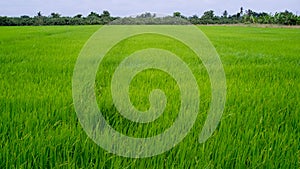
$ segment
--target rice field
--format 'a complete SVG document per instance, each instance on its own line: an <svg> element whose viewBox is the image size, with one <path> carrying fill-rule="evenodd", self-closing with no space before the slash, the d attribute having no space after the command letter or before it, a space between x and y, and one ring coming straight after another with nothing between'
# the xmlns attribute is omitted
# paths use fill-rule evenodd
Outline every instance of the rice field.
<svg viewBox="0 0 300 169"><path fill-rule="evenodd" d="M180 91L174 80L164 72L156 70L147 70L142 72L131 81L130 88L130 98L134 106L141 111L149 110L150 104L148 98L151 91L158 88L165 92L168 102L162 116L153 122L145 124L134 123L121 116L113 104L110 91L110 84L113 72L124 58L134 51L142 49L146 46L159 47L173 52L180 56L187 64L194 74L200 89L200 110L195 124L187 136L171 150L159 155L147 158L127 158L108 153L91 140L84 131L77 118L72 97L72 84L73 70L78 56L82 48L91 35L101 27L97 26L53 26L47 27L0 27L0 146L0 168L299 168L300 164L300 52L300 28L271 28L236 26L199 26L215 47L219 54L224 67L227 83L227 93L226 106L221 121L213 135L203 144L198 143L198 137L205 120L211 99L211 91L209 78L205 68L200 60L187 50L185 46L170 38L152 34L143 34L124 40L110 50L99 66L96 79L96 85L97 102L105 118L114 129L126 135L134 137L149 137L157 135L171 126L180 107Z"/></svg>

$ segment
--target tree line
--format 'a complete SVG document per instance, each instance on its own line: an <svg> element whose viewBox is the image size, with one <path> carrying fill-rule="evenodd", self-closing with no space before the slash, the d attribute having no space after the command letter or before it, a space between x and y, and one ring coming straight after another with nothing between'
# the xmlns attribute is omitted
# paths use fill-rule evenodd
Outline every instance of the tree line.
<svg viewBox="0 0 300 169"><path fill-rule="evenodd" d="M250 9L244 11L242 6L238 12L231 15L225 10L220 17L216 15L213 10L205 11L200 17L197 15L189 16L185 16L178 12L174 12L172 16L167 16L169 17L186 19L188 21L193 24L248 24L252 23L261 24L270 24L293 25L300 25L300 17L293 13L288 11L281 12L277 12L274 14L263 12L256 12ZM103 25L108 24L119 19L121 17L112 17L109 11L104 10L101 15L95 12L91 12L88 16L83 16L82 14L78 14L72 17L66 16L62 16L58 13L52 13L48 16L43 16L41 12L37 12L36 16L32 17L25 15L18 17L14 17L0 16L0 26L28 26L51 25ZM140 15L133 17L125 18L125 20L133 21L134 19L149 18L158 18L156 14L152 14L147 12Z"/></svg>
<svg viewBox="0 0 300 169"><path fill-rule="evenodd" d="M241 7L239 12L235 14L231 15L228 14L227 10L224 11L221 16L219 16L215 15L213 10L206 11L201 17L196 16L198 15L194 15L191 17L187 17L187 18L191 23L196 24L240 24L238 23L248 24L252 23L257 24L271 24L292 25L300 25L300 17L293 13L286 10L287 11L281 12L277 12L274 14L272 14L264 12L256 12L250 9L244 11L243 7ZM175 13L174 14L174 15L182 17L179 12Z"/></svg>
<svg viewBox="0 0 300 169"><path fill-rule="evenodd" d="M61 14L57 13L51 13L50 16L43 16L41 12L38 12L36 16L32 17L25 15L18 17L14 17L0 16L0 26L32 26L53 25L104 25L118 18L119 17L112 17L109 12L110 11L103 11L103 13L99 14L95 12L91 12L88 16L84 17L82 14L78 14L73 17L65 16L61 16Z"/></svg>

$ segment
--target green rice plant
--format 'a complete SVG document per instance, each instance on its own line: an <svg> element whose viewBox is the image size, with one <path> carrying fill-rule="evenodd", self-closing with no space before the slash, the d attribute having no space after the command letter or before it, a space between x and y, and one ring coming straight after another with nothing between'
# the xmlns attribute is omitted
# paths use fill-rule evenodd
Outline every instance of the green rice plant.
<svg viewBox="0 0 300 169"><path fill-rule="evenodd" d="M59 27L0 27L0 146L0 168L299 168L300 154L299 140L300 112L300 68L299 49L300 39L300 29L280 28L265 28L229 26L198 26L206 34L220 55L225 70L227 82L227 98L225 110L219 126L211 138L202 144L198 143L198 137L205 120L211 97L210 83L206 70L200 61L184 46L173 40L163 36L148 34L136 36L121 42L108 53L99 68L96 80L96 89L98 105L111 125L117 130L125 134L136 137L149 137L161 132L170 126L176 117L180 102L178 88L175 81L164 72L156 70L148 70L141 73L133 79L130 88L130 97L134 106L142 111L149 108L148 96L152 89L160 88L165 92L168 98L168 103L164 113L158 120L148 124L138 124L121 117L113 105L110 95L110 79L116 66L131 52L149 45L166 49L178 54L189 66L196 78L200 91L200 111L195 125L185 139L171 150L160 155L141 159L125 158L108 153L92 141L83 130L77 118L72 99L72 78L74 66L80 50L91 35L101 27L98 26L63 26Z"/></svg>

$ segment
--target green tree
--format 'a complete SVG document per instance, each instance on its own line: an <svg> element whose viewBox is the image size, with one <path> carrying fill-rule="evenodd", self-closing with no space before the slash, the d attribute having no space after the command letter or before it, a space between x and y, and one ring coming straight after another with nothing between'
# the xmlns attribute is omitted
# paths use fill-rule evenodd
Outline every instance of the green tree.
<svg viewBox="0 0 300 169"><path fill-rule="evenodd" d="M274 17L276 22L276 23L280 24L289 25L296 25L297 23L297 16L293 14L293 13L286 10L285 12L276 13Z"/></svg>
<svg viewBox="0 0 300 169"><path fill-rule="evenodd" d="M59 18L61 15L57 13L51 13L51 17L54 18Z"/></svg>
<svg viewBox="0 0 300 169"><path fill-rule="evenodd" d="M207 20L210 19L212 20L214 17L214 11L212 10L208 10L210 11L205 11L202 17L200 18L205 19Z"/></svg>
<svg viewBox="0 0 300 169"><path fill-rule="evenodd" d="M193 24L199 24L200 22L199 23L199 18L196 14L191 17L189 17L189 21Z"/></svg>
<svg viewBox="0 0 300 169"><path fill-rule="evenodd" d="M181 17L181 13L179 12L174 12L173 15L173 17Z"/></svg>
<svg viewBox="0 0 300 169"><path fill-rule="evenodd" d="M110 15L109 11L104 10L102 14L100 16L101 24L107 24L113 20L113 19Z"/></svg>
<svg viewBox="0 0 300 169"><path fill-rule="evenodd" d="M34 18L34 25L43 25L44 23L44 16L43 18L42 14L40 10Z"/></svg>
<svg viewBox="0 0 300 169"><path fill-rule="evenodd" d="M87 17L87 23L92 25L101 24L100 15L95 12L91 12Z"/></svg>
<svg viewBox="0 0 300 169"><path fill-rule="evenodd" d="M82 18L83 15L82 14L78 14L73 17L74 18Z"/></svg>
<svg viewBox="0 0 300 169"><path fill-rule="evenodd" d="M146 12L142 14L137 16L137 18L152 18L156 17L156 14L151 14L150 12Z"/></svg>
<svg viewBox="0 0 300 169"><path fill-rule="evenodd" d="M102 14L101 13L100 17L110 17L110 12L106 10L104 10Z"/></svg>
<svg viewBox="0 0 300 169"><path fill-rule="evenodd" d="M92 12L86 17L91 18L100 18L100 15L95 12Z"/></svg>
<svg viewBox="0 0 300 169"><path fill-rule="evenodd" d="M228 16L228 13L226 9L225 11L224 11L222 16L225 18L229 17Z"/></svg>
<svg viewBox="0 0 300 169"><path fill-rule="evenodd" d="M218 22L217 19L217 17L215 17L214 12L213 10L208 10L210 11L205 11L203 15L201 16L200 21L201 24L213 24Z"/></svg>

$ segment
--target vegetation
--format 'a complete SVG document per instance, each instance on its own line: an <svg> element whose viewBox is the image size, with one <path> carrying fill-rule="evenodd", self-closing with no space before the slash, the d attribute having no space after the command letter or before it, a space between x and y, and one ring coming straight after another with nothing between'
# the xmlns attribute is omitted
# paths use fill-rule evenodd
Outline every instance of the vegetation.
<svg viewBox="0 0 300 169"><path fill-rule="evenodd" d="M126 17L117 19L109 23L111 25L191 25L191 23L187 20L180 17L173 17L169 16L161 17L154 17L156 16L149 13L146 13L139 16L132 18L134 17ZM146 14L151 14L149 15Z"/></svg>
<svg viewBox="0 0 300 169"><path fill-rule="evenodd" d="M107 82L116 65L128 54L149 45L169 50L177 54L187 63L193 72L198 82L201 96L200 111L196 124L186 138L179 144L171 150L163 154L145 159L137 159L125 158L108 153L89 139L79 123L73 106L71 81L75 63L80 50L88 39L101 26L71 26L29 27L0 27L0 115L0 168L182 168L299 168L300 154L299 148L300 102L300 92L299 88L300 80L299 57L300 29L211 26L198 26L208 36L220 55L226 73L227 83L227 97L226 108L219 126L211 138L203 144L198 144L198 136L203 124L210 101L210 84L206 70L199 60L195 59L186 47L173 39L158 35L140 35L124 40L114 47L107 55L100 66L97 78L97 90L109 91ZM131 82L130 91L133 104L141 110L147 109L149 105L148 100L149 91L153 88L161 88L166 94L168 98L167 106L162 119L148 125L139 125L120 119L105 92L98 98L98 102L107 119L116 130L135 137L144 136L151 136L168 128L172 123L179 105L178 89L174 80L162 72L153 70L142 72Z"/></svg>
<svg viewBox="0 0 300 169"><path fill-rule="evenodd" d="M292 25L300 25L300 16L295 15L291 12L287 11L276 13L274 15L263 12L258 13L251 10L250 9L245 11L245 13L243 12L243 8L241 8L241 11L236 14L232 15L228 14L227 10L224 11L222 16L216 16L212 10L204 12L204 13L200 18L196 15L193 16L188 18L192 24L235 24L242 23L247 24L251 23L264 24L271 24Z"/></svg>
<svg viewBox="0 0 300 169"><path fill-rule="evenodd" d="M56 13L53 13L52 12L50 16L43 16L41 12L38 12L36 16L32 17L28 16L14 17L9 17L3 16L5 17L0 17L0 25L5 26L31 26L36 25L34 26L49 25L102 25L107 24L112 21L118 18L114 17L111 17L109 12L107 11L102 11L104 12L100 15L95 12L91 12L87 17L83 17L83 15L81 14L77 14L76 16L72 17L67 17L63 16L63 18L60 14Z"/></svg>
<svg viewBox="0 0 300 169"><path fill-rule="evenodd" d="M200 18L196 14L188 17L183 15L179 12L174 12L172 17L178 17L187 19L190 23L195 24L236 24L240 23L247 24L251 23L264 24L296 25L300 25L300 17L288 11L280 12L276 12L275 14L271 14L264 12L256 12L250 9L246 10L246 11L241 7L240 11L230 16L226 9L221 16L216 16L213 10L206 11ZM76 16L72 17L61 16L60 14L56 13L51 13L50 16L43 16L41 12L38 12L36 16L32 17L26 15L19 17L14 17L0 16L0 26L17 26L40 25L102 25L107 24L114 20L115 20L121 17L112 17L108 11L103 11L102 15L92 12L84 18L82 14L77 14ZM139 15L135 17L123 18L125 23L133 24L154 23L148 19L150 18L154 18L158 20L161 19L154 14L147 12L146 13ZM173 22L169 22L170 16L168 16L165 24L173 24ZM162 23L154 21L155 24ZM143 18L147 18L145 22ZM121 23L124 21L119 21L117 22Z"/></svg>

